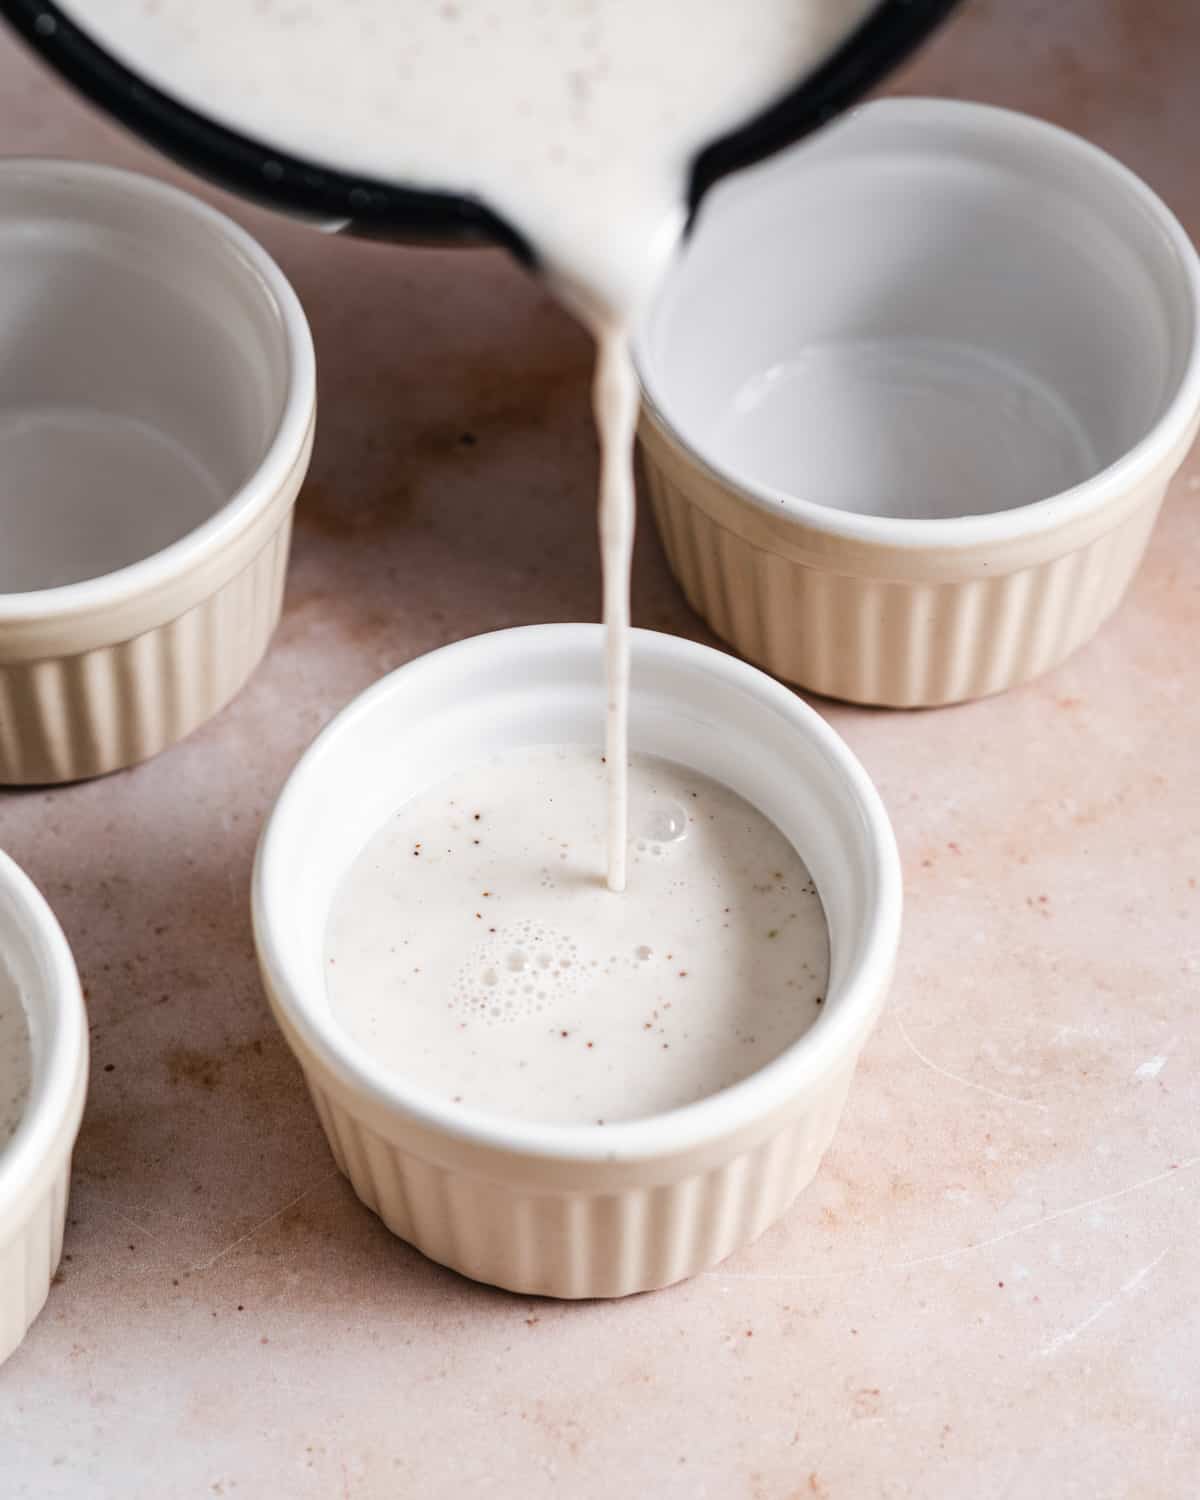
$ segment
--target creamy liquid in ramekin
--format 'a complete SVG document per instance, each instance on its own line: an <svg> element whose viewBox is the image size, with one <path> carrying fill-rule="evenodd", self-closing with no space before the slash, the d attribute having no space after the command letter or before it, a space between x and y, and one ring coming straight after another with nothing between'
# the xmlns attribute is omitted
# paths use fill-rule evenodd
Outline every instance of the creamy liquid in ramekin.
<svg viewBox="0 0 1200 1500"><path fill-rule="evenodd" d="M387 1069L450 1101L492 1113L548 1123L608 1123L647 1116L711 1095L754 1072L803 1034L819 1013L828 976L829 944L823 908L805 865L781 833L741 797L696 772L640 753L630 760L630 891L613 901L600 875L605 819L605 766L597 748L565 745L516 750L473 765L407 803L360 852L338 890L327 931L325 965L331 1012L345 1030Z"/></svg>
<svg viewBox="0 0 1200 1500"><path fill-rule="evenodd" d="M0 958L0 1156L21 1121L29 1093L32 1062L30 1037L27 1018L18 986Z"/></svg>

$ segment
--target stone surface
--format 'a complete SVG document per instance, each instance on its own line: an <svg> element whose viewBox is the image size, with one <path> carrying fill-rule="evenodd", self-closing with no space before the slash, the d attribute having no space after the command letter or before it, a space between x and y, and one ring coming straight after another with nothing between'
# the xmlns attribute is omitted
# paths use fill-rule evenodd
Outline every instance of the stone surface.
<svg viewBox="0 0 1200 1500"><path fill-rule="evenodd" d="M1200 817L1196 759L1200 463L1184 466L1129 603L1093 644L1051 677L1002 700L903 716L819 704L875 775L895 819L909 885L906 939L891 1008L868 1049L826 1168L786 1221L712 1275L620 1305L529 1302L461 1281L388 1236L335 1173L297 1072L266 1011L254 970L246 894L261 818L299 752L334 711L385 670L443 641L514 623L595 616L599 599L586 338L499 254L410 251L333 240L199 188L259 234L293 279L315 326L323 397L316 460L299 511L286 618L268 660L232 708L183 746L134 772L69 789L0 794L0 841L38 880L62 918L87 986L95 1051L60 1283L23 1349L0 1372L0 1489L6 1497L517 1495L741 1500L1193 1496L1200 1459L1200 1315L1197 1311ZM1005 102L1068 124L1119 154L1200 231L1200 22L1180 0L974 0L894 86ZM88 155L185 180L82 106L0 38L0 143L6 152ZM639 624L706 638L673 586L648 524L639 542L633 615Z"/></svg>

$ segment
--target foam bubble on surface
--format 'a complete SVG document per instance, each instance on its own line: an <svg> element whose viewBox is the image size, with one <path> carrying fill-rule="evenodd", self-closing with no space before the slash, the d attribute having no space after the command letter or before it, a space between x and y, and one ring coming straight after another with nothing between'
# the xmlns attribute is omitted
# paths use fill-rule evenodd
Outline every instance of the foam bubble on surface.
<svg viewBox="0 0 1200 1500"><path fill-rule="evenodd" d="M576 989L577 945L570 937L533 918L500 927L471 952L459 970L454 986L453 1005L467 1018L491 1025L508 1023L557 1010Z"/></svg>

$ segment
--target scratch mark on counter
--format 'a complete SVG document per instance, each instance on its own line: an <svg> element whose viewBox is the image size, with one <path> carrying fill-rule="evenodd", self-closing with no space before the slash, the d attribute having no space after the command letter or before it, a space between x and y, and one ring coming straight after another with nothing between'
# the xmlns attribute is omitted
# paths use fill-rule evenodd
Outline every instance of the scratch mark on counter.
<svg viewBox="0 0 1200 1500"><path fill-rule="evenodd" d="M267 1226L281 1217L333 1178L339 1175L338 1168L333 1168L319 1179L233 1241L207 1259L189 1268L192 1273L204 1272L245 1243Z"/></svg>
<svg viewBox="0 0 1200 1500"><path fill-rule="evenodd" d="M165 1244L164 1240L149 1229L115 1208L108 1206L108 1211L117 1219L131 1229L153 1242L159 1244Z"/></svg>
<svg viewBox="0 0 1200 1500"><path fill-rule="evenodd" d="M902 1037L909 1048L919 1061L936 1073L952 1082L977 1091L1004 1102L1047 1112L1047 1106L1037 1101L1010 1095L955 1074L944 1068L924 1054L916 1045L903 1021L902 1016L897 1012L893 1017Z"/></svg>
<svg viewBox="0 0 1200 1500"><path fill-rule="evenodd" d="M1200 1155L1181 1160L1165 1170L1103 1195L1055 1210L1001 1233L982 1240L900 1261L878 1263L825 1272L794 1273L788 1272L734 1272L717 1269L702 1273L707 1277L730 1280L792 1282L840 1279L849 1276L865 1276L878 1271L906 1271L928 1265L943 1264L964 1255L976 1253L1054 1222L1121 1199L1200 1167Z"/></svg>
<svg viewBox="0 0 1200 1500"><path fill-rule="evenodd" d="M1103 1302L1087 1317L1078 1324L1053 1338L1044 1345L1039 1352L1042 1357L1051 1357L1072 1342L1106 1314L1124 1297L1132 1293L1147 1278L1166 1256L1170 1247L1166 1247L1153 1261L1144 1266L1125 1282L1117 1292Z"/></svg>
<svg viewBox="0 0 1200 1500"><path fill-rule="evenodd" d="M983 1250L1056 1221L1120 1199L1191 1170L1200 1164L1200 1155L1179 1162L1163 1171L1111 1192L1080 1203L1054 1210L1038 1218L986 1239L954 1249L926 1255L902 1262L891 1263L890 1269L906 1269L947 1260L965 1254Z"/></svg>

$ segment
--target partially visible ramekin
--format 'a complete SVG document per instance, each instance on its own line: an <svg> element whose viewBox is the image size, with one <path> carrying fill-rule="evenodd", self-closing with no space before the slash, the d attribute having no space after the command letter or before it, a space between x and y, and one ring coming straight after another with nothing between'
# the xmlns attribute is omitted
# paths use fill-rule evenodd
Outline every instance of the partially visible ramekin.
<svg viewBox="0 0 1200 1500"><path fill-rule="evenodd" d="M0 1364L16 1349L43 1306L60 1259L68 1198L71 1156L82 1116L88 1069L88 1034L84 1005L74 961L59 924L40 892L8 856L0 852L0 962L15 981L26 1010L32 1053L32 1083L20 1123L10 1141L0 1147Z"/></svg>
<svg viewBox="0 0 1200 1500"><path fill-rule="evenodd" d="M432 1258L476 1279L518 1291L568 1298L620 1296L673 1283L721 1260L774 1222L813 1176L835 1131L856 1060L885 1000L899 937L902 881L894 838L879 797L857 760L821 718L769 677L726 655L664 634L634 632L631 745L702 771L748 798L794 842L816 880L831 931L831 970L825 1004L814 1026L774 1061L732 1088L669 1114L607 1126L530 1125L455 1106L380 1066L330 1015L322 955L327 917L341 878L365 842L405 802L461 767L523 744L602 742L605 699L601 626L555 625L505 631L438 650L390 674L341 713L300 760L268 821L259 848L253 882L254 928L263 980L274 1014L302 1067L336 1161L362 1199L392 1230Z"/></svg>
<svg viewBox="0 0 1200 1500"><path fill-rule="evenodd" d="M781 677L837 699L893 706L938 705L996 692L1048 670L1089 638L1120 602L1142 556L1167 485L1188 451L1200 418L1200 268L1188 237L1156 195L1110 156L1054 126L1007 111L953 101L890 99L867 105L814 141L720 187L705 206L694 237L640 335L638 357L645 398L640 438L649 493L671 565L693 607L739 652Z"/></svg>
<svg viewBox="0 0 1200 1500"><path fill-rule="evenodd" d="M0 698L0 784L63 782L105 773L149 757L195 729L234 696L262 656L279 617L294 504L311 451L315 404L314 356L307 322L293 290L267 253L231 220L172 186L105 166L49 160L0 161Z"/></svg>

